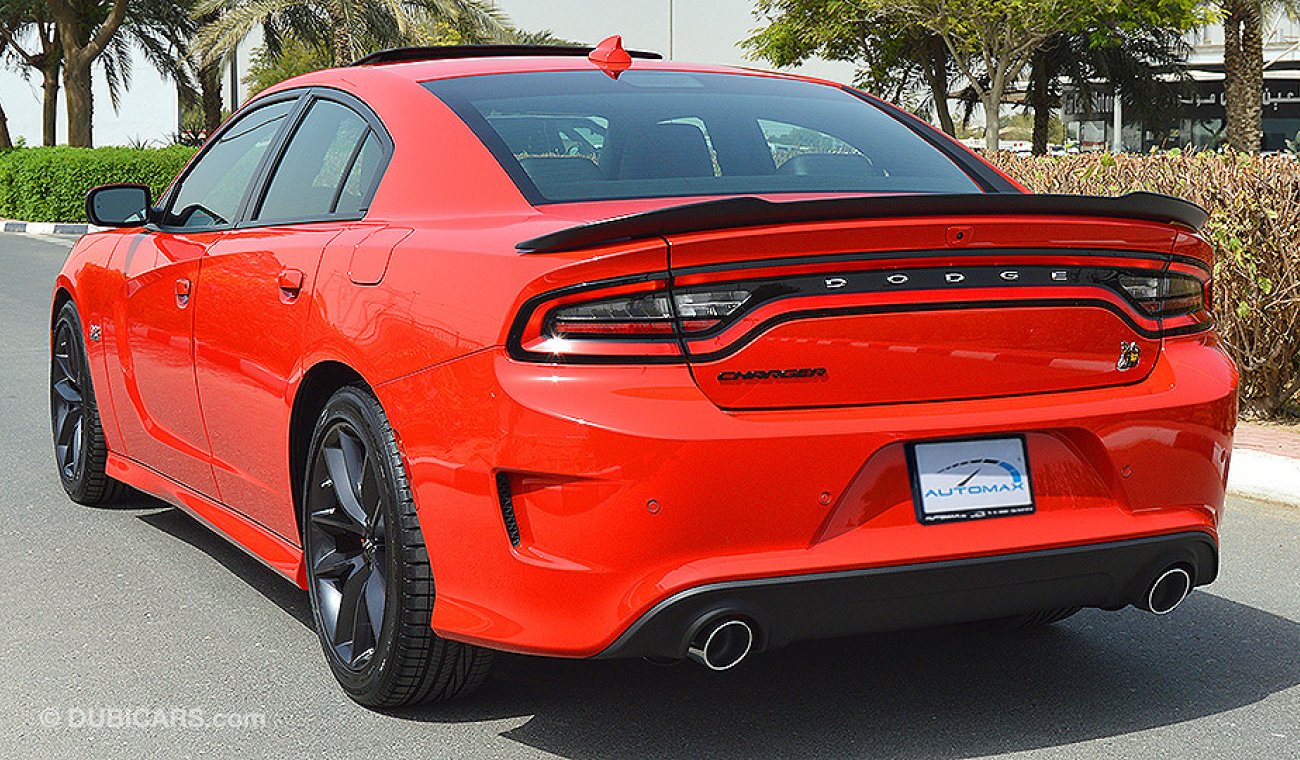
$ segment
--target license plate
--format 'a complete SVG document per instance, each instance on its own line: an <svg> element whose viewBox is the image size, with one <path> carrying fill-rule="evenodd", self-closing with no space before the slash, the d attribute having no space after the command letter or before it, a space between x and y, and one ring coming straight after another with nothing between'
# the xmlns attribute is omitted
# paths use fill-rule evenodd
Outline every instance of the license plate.
<svg viewBox="0 0 1300 760"><path fill-rule="evenodd" d="M1029 514L1035 511L1024 436L908 444L907 449L916 514L921 523L928 524Z"/></svg>

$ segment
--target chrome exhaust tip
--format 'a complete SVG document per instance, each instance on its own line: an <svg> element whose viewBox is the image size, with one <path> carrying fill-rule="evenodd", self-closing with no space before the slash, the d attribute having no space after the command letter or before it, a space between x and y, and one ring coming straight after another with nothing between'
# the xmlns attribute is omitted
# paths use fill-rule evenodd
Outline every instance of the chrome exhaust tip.
<svg viewBox="0 0 1300 760"><path fill-rule="evenodd" d="M1176 565L1165 570L1156 578L1147 590L1140 606L1147 611L1157 615L1167 615L1179 606L1191 592L1193 585L1191 573L1184 566Z"/></svg>
<svg viewBox="0 0 1300 760"><path fill-rule="evenodd" d="M712 671L719 672L729 670L741 662L751 653L755 639L753 627L743 620L733 618L716 622L705 627L698 635L687 651L687 657Z"/></svg>

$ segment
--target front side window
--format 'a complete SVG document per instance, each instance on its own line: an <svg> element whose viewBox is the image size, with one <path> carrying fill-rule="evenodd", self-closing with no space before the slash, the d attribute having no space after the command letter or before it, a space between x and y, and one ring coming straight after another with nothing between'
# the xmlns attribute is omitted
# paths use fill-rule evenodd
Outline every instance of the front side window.
<svg viewBox="0 0 1300 760"><path fill-rule="evenodd" d="M585 201L628 198L767 194L978 193L980 186L943 152L881 109L841 89L809 82L758 76L632 70L615 80L598 71L541 72L491 75L431 81L424 86L450 106L480 138L533 203Z"/></svg>
<svg viewBox="0 0 1300 760"><path fill-rule="evenodd" d="M327 217L336 211L345 182L364 150L364 144L370 134L369 126L363 117L347 106L330 100L315 100L290 138L287 147L274 170L268 189L254 218L262 223ZM360 205L356 197L349 197L349 206ZM354 184L353 194L359 190ZM368 183L362 191L370 189Z"/></svg>
<svg viewBox="0 0 1300 760"><path fill-rule="evenodd" d="M200 229L224 226L232 222L261 161L283 127L295 104L294 100L283 100L256 109L241 117L217 137L182 180L169 207L165 222L165 226L184 229Z"/></svg>

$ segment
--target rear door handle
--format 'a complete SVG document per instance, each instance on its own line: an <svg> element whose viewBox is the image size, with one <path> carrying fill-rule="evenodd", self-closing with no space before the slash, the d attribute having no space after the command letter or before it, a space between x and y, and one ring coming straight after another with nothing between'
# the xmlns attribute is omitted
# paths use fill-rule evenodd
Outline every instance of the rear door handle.
<svg viewBox="0 0 1300 760"><path fill-rule="evenodd" d="M278 285L284 296L291 300L297 298L303 288L304 280L304 273L299 270L290 268L282 270L278 277Z"/></svg>
<svg viewBox="0 0 1300 760"><path fill-rule="evenodd" d="M175 293L178 307L183 308L187 306L191 294L192 284L190 280L186 278L178 278L175 283Z"/></svg>

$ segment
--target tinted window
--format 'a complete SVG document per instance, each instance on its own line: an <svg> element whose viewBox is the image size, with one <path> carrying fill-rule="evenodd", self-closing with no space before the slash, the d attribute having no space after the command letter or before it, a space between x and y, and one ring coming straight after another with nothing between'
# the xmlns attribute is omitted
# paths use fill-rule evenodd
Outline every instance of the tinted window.
<svg viewBox="0 0 1300 760"><path fill-rule="evenodd" d="M741 75L630 71L615 80L598 71L507 74L433 81L424 85L448 104L480 137L533 202L584 201L616 198L783 193L978 192L980 187L956 164L905 125L873 105L839 88L801 81Z"/></svg>
<svg viewBox="0 0 1300 760"><path fill-rule="evenodd" d="M200 228L224 225L233 221L246 191L264 155L278 134L295 103L289 99L261 107L241 117L217 137L183 180L172 202L167 221L168 225L186 228Z"/></svg>
<svg viewBox="0 0 1300 760"><path fill-rule="evenodd" d="M374 132L369 131L345 180L335 209L338 214L350 216L366 213L371 195L376 183L385 158L382 144Z"/></svg>
<svg viewBox="0 0 1300 760"><path fill-rule="evenodd" d="M260 221L292 220L324 217L333 212L339 189L352 164L357 148L368 132L368 125L360 115L344 105L328 100L316 100L290 139L285 152L276 168L260 209L253 217Z"/></svg>

